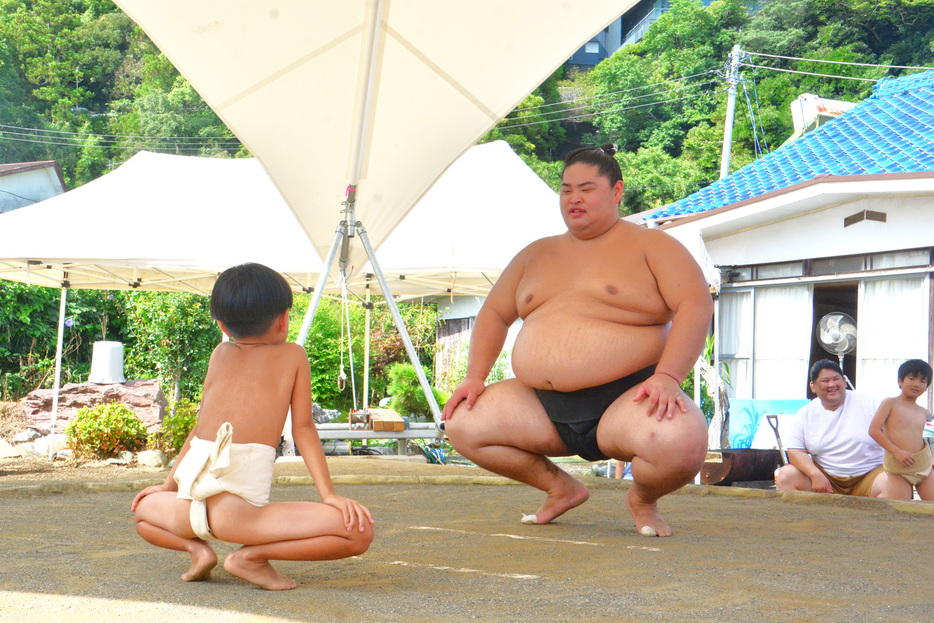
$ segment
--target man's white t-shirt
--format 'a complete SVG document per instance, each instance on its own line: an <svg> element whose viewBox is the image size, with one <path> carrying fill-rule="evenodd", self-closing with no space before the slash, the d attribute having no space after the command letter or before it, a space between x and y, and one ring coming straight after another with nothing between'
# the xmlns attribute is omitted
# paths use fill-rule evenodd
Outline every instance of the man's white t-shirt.
<svg viewBox="0 0 934 623"><path fill-rule="evenodd" d="M881 402L879 398L868 394L847 390L844 404L834 412L824 408L818 397L797 412L796 417L791 419L785 444L787 448L806 450L815 462L830 475L841 477L861 476L882 464L884 450L869 436L869 426Z"/></svg>

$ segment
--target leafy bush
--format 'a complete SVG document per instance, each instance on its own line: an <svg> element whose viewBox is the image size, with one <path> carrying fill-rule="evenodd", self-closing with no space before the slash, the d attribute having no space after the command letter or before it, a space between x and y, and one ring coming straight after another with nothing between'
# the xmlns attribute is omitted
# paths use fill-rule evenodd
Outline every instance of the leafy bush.
<svg viewBox="0 0 934 623"><path fill-rule="evenodd" d="M85 407L80 409L65 430L68 445L77 455L98 458L111 457L124 450L137 450L145 446L147 438L146 426L125 403L108 403L91 408Z"/></svg>
<svg viewBox="0 0 934 623"><path fill-rule="evenodd" d="M408 363L400 363L392 364L388 371L389 380L388 389L391 399L389 406L402 416L412 415L418 420L433 420L428 402L418 380L414 366ZM436 388L431 389L439 406L443 405L449 398L448 394Z"/></svg>
<svg viewBox="0 0 934 623"><path fill-rule="evenodd" d="M185 441L197 422L199 410L199 402L187 399L183 399L171 405L170 414L163 417L161 435L162 449L169 452L178 453L181 449Z"/></svg>

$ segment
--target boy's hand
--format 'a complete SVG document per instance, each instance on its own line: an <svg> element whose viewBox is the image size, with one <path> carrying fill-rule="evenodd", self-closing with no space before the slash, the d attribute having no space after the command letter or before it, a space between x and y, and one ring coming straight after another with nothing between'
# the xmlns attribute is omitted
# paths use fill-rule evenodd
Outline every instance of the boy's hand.
<svg viewBox="0 0 934 623"><path fill-rule="evenodd" d="M374 521L370 512L365 506L354 500L334 494L323 499L324 503L338 509L342 514L345 526L348 532L352 531L355 525L359 526L359 531L364 531L366 522L373 526Z"/></svg>
<svg viewBox="0 0 934 623"><path fill-rule="evenodd" d="M169 490L164 483L159 485L155 485L145 488L136 495L131 504L131 512L135 512L137 506L143 498L151 494L160 492L169 491Z"/></svg>
<svg viewBox="0 0 934 623"><path fill-rule="evenodd" d="M915 461L913 454L902 449L898 447L892 454L900 464L906 467L910 467Z"/></svg>

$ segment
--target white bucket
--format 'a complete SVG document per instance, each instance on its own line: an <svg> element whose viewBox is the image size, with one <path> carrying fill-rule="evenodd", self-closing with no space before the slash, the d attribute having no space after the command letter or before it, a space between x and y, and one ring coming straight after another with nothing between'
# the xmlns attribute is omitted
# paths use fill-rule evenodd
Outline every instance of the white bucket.
<svg viewBox="0 0 934 623"><path fill-rule="evenodd" d="M123 366L123 344L119 342L100 341L93 344L91 368L89 382L101 384L116 384L125 382Z"/></svg>

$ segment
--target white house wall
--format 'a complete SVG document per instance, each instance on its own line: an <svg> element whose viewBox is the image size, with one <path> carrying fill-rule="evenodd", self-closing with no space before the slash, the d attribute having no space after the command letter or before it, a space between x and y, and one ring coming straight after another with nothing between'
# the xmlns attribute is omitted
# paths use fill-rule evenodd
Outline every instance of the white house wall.
<svg viewBox="0 0 934 623"><path fill-rule="evenodd" d="M723 266L749 265L825 257L841 256L930 246L934 240L934 196L908 196L884 198L864 198L779 221L717 237L705 237L706 248L716 265ZM869 210L886 213L887 223L864 220L848 227L843 226L844 218L864 210Z"/></svg>
<svg viewBox="0 0 934 623"><path fill-rule="evenodd" d="M0 177L0 213L6 212L34 204L62 193L64 189L54 167L47 166L24 171L17 171Z"/></svg>

